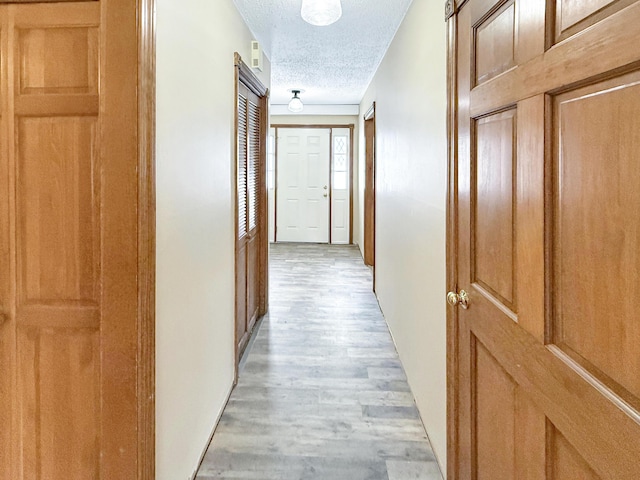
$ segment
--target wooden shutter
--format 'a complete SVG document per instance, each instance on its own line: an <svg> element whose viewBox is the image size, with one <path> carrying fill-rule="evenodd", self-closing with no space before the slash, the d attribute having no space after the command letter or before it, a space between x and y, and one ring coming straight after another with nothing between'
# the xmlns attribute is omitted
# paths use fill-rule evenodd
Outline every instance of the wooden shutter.
<svg viewBox="0 0 640 480"><path fill-rule="evenodd" d="M252 102L249 102L248 109L248 131L249 141L248 164L248 183L247 187L248 209L248 223L249 231L254 230L258 224L259 201L260 173L260 108Z"/></svg>
<svg viewBox="0 0 640 480"><path fill-rule="evenodd" d="M238 96L238 140L237 177L238 213L238 238L243 238L247 233L247 138L248 127L247 106L247 98L241 94Z"/></svg>

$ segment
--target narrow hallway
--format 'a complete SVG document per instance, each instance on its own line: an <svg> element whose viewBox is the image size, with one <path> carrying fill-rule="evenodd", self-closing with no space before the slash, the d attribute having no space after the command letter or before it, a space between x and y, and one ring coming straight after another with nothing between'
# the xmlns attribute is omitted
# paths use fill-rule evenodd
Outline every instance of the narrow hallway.
<svg viewBox="0 0 640 480"><path fill-rule="evenodd" d="M342 480L377 479L400 480L410 479L441 480L441 476L388 330L371 288L371 272L363 263L357 247L299 244L277 244L271 246L270 267L270 308L242 365L238 383L225 410L196 479L305 479Z"/></svg>

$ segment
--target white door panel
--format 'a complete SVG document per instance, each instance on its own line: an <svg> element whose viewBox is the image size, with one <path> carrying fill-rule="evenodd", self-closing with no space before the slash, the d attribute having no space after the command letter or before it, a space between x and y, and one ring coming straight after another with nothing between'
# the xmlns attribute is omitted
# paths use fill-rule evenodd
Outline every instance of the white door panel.
<svg viewBox="0 0 640 480"><path fill-rule="evenodd" d="M329 198L328 191L330 168L330 129L300 129L278 129L277 208L277 241L296 242L329 243Z"/></svg>
<svg viewBox="0 0 640 480"><path fill-rule="evenodd" d="M332 211L331 239L331 243L336 244L348 244L350 240L350 158L351 154L350 135L350 129L335 128L332 135L333 147L331 194Z"/></svg>
<svg viewBox="0 0 640 480"><path fill-rule="evenodd" d="M268 203L268 217L269 215L268 237L270 242L275 242L275 157L276 153L275 142L275 129L270 128L267 147L267 181Z"/></svg>

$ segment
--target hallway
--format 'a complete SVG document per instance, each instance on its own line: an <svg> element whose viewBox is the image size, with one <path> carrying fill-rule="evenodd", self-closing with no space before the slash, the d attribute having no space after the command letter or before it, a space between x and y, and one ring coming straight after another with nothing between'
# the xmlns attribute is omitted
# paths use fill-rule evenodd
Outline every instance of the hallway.
<svg viewBox="0 0 640 480"><path fill-rule="evenodd" d="M401 480L409 479L440 480L441 476L384 319L371 288L371 272L364 264L357 247L301 244L277 244L271 246L270 267L270 308L245 356L237 385L225 410L196 479L305 479L341 480L378 479Z"/></svg>

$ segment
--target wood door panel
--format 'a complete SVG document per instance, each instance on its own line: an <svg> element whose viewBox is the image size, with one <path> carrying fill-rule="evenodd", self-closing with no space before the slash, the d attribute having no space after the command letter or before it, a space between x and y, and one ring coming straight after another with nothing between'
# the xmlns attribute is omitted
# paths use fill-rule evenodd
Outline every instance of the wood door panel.
<svg viewBox="0 0 640 480"><path fill-rule="evenodd" d="M533 96L555 91L566 86L578 83L584 84L587 79L598 78L623 67L628 67L638 61L638 39L636 26L640 24L640 2L635 0L633 4L584 30L581 34L573 36L547 50L543 55L539 55L511 70L508 75L501 75L475 88L468 93L471 115L476 117Z"/></svg>
<svg viewBox="0 0 640 480"><path fill-rule="evenodd" d="M519 102L517 108L517 157L520 161L516 162L515 208L516 268L516 284L520 290L527 293L518 297L518 324L542 342L545 340L545 326L542 320L545 314L545 129L546 100L544 94Z"/></svg>
<svg viewBox="0 0 640 480"><path fill-rule="evenodd" d="M97 159L97 119L93 117L63 117L33 118L19 118L17 132L20 148L17 160L17 215L19 219L18 242L21 247L18 256L20 294L21 304L31 305L73 301L77 304L96 305L99 297L99 231L100 223L98 201L99 183Z"/></svg>
<svg viewBox="0 0 640 480"><path fill-rule="evenodd" d="M640 477L640 464L636 461L639 443L640 414L618 402L611 402L610 397L602 395L602 388L594 388L593 381L556 347L547 347L521 328L505 313L496 314L495 305L477 294L471 298L475 312L474 321L470 326L471 334L481 342L510 377L517 383L536 406L565 436L582 456L589 459L591 467L605 478L634 480ZM621 443L620 439L629 439Z"/></svg>
<svg viewBox="0 0 640 480"><path fill-rule="evenodd" d="M473 427L472 449L474 457L471 478L491 480L511 480L515 478L523 480L545 480L546 440L547 419L543 413L482 343L472 334L471 339L472 373L473 382L471 398L473 403L471 420Z"/></svg>
<svg viewBox="0 0 640 480"><path fill-rule="evenodd" d="M247 271L246 275L247 281L246 304L247 331L251 332L257 319L259 310L259 296L260 290L259 267L259 238L253 237L247 244Z"/></svg>
<svg viewBox="0 0 640 480"><path fill-rule="evenodd" d="M24 95L43 94L98 94L98 52L99 48L98 27L56 27L54 28L24 28L19 31L18 43L20 64L19 81L19 92Z"/></svg>
<svg viewBox="0 0 640 480"><path fill-rule="evenodd" d="M599 480L600 478L561 433L551 425L549 425L551 432L549 436L550 448L550 463L549 467L551 480L559 479Z"/></svg>
<svg viewBox="0 0 640 480"><path fill-rule="evenodd" d="M475 52L475 85L483 83L508 70L515 65L516 54L515 50L516 40L515 20L516 16L515 0L509 0L499 10L474 26Z"/></svg>
<svg viewBox="0 0 640 480"><path fill-rule="evenodd" d="M24 471L21 478L29 479L88 478L98 478L100 444L99 439L100 410L99 367L99 338L97 329L46 329L29 327L20 330L18 337L18 367L21 374L18 380L19 395L21 408L20 431L21 457Z"/></svg>
<svg viewBox="0 0 640 480"><path fill-rule="evenodd" d="M620 387L628 392L627 400L640 409L640 319L637 314L635 299L640 295L640 251L640 219L629 210L640 204L640 164L637 159L640 148L640 71L561 95L554 99L555 181L554 283L553 288L554 310L552 327L554 342L574 355L583 366L602 381L620 391ZM619 118L627 119L623 124L618 123Z"/></svg>
<svg viewBox="0 0 640 480"><path fill-rule="evenodd" d="M514 177L516 161L515 135L516 129L516 109L478 119L475 124L475 135L476 139L474 173L475 178L473 195L475 207L473 214L473 274L472 281L476 281L489 290L514 312L516 311L515 285L514 186Z"/></svg>
<svg viewBox="0 0 640 480"><path fill-rule="evenodd" d="M246 343L247 329L247 278L246 274L247 264L247 250L246 243L239 245L236 254L236 330L236 341L240 347Z"/></svg>
<svg viewBox="0 0 640 480"><path fill-rule="evenodd" d="M517 385L481 343L474 336L472 349L474 360L474 383L472 396L475 401L473 408L475 412L473 420L475 427L473 442L475 470L473 478L480 480L512 480L515 475L515 443L516 421L515 417Z"/></svg>
<svg viewBox="0 0 640 480"><path fill-rule="evenodd" d="M640 329L633 303L640 292L640 224L632 210L640 203L638 152L640 148L640 0L603 2L515 1L515 65L476 86L477 26L490 20L496 21L512 5L507 1L469 0L453 5L454 13L449 22L450 67L450 175L448 267L449 290L469 292L469 308L450 308L448 318L449 375L455 380L449 383L449 478L460 480L485 477L551 480L608 478L618 480L640 479ZM556 41L556 8L561 2L575 17L560 42Z"/></svg>
<svg viewBox="0 0 640 480"><path fill-rule="evenodd" d="M128 0L63 2L1 2L0 7L0 304L0 476L1 480L153 478L153 284L153 100L154 96L152 2Z"/></svg>
<svg viewBox="0 0 640 480"><path fill-rule="evenodd" d="M585 29L597 22L617 12L633 3L635 0L555 0L555 40L560 41Z"/></svg>

